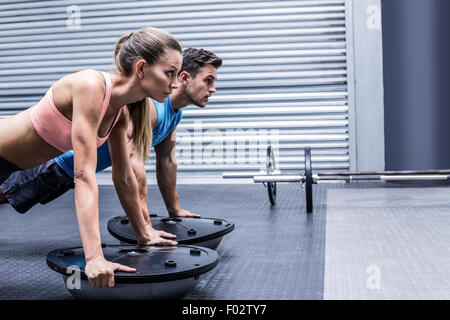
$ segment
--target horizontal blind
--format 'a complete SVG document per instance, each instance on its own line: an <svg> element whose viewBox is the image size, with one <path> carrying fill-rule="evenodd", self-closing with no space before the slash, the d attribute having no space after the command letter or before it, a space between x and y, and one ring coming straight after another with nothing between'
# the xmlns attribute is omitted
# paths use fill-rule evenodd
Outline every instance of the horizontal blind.
<svg viewBox="0 0 450 320"><path fill-rule="evenodd" d="M218 72L217 91L205 109L191 106L184 109L184 117L177 129L177 159L180 172L220 173L226 171L257 171L264 165L267 144L273 145L280 170L300 170L303 166L303 147L308 145L313 147L314 169L349 169L349 160L345 9L345 0L250 1L225 0L215 1L101 1L72 1L1 2L0 8L0 116L12 115L37 103L53 83L66 74L89 68L104 70L112 70L112 54L116 41L122 34L148 26L162 28L172 33L185 48L194 47L211 50L223 59L223 65ZM147 169L153 172L155 159L153 151Z"/></svg>

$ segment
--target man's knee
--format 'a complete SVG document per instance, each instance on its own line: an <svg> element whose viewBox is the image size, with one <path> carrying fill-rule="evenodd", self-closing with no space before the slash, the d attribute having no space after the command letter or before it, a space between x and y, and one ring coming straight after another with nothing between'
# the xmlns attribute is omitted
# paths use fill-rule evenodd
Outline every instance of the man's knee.
<svg viewBox="0 0 450 320"><path fill-rule="evenodd" d="M8 203L8 201L4 194L3 193L1 189L0 190L0 204Z"/></svg>

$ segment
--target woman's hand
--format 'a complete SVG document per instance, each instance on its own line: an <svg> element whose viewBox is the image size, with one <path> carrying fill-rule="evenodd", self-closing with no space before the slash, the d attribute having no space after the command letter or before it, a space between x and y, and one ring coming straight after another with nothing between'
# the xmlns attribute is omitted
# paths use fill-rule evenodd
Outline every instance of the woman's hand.
<svg viewBox="0 0 450 320"><path fill-rule="evenodd" d="M99 257L88 261L85 267L85 273L91 285L98 288L110 288L114 287L115 283L114 278L114 271L117 270L128 272L136 272L136 269L116 263L113 263L104 259L103 257Z"/></svg>

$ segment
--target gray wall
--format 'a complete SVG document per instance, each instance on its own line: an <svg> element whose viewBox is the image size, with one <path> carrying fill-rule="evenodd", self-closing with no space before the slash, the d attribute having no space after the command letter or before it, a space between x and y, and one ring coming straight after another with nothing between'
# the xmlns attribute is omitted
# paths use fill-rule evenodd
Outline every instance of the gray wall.
<svg viewBox="0 0 450 320"><path fill-rule="evenodd" d="M375 170L384 168L384 131L380 0L212 0L207 2L200 0L116 1L101 0L32 1L0 2L0 116L8 116L34 105L56 80L69 73L88 68L109 71L112 67L111 52L118 37L124 33L150 25L165 29L173 33L184 47L203 47L216 53L224 59L224 65L218 71L217 92L205 110L190 106L184 110L184 119L177 129L177 155L180 173L215 175L220 178L223 171L247 170L254 172L265 166L266 146L272 143L282 171L297 171L302 168L304 160L303 149L306 144L312 147L313 166L315 170ZM148 170L154 170L154 155L152 151Z"/></svg>
<svg viewBox="0 0 450 320"><path fill-rule="evenodd" d="M348 59L349 75L354 75L354 79L349 79L349 106L350 128L350 146L355 146L350 155L351 163L351 169L360 171L383 170L385 165L384 147L384 121L383 98L383 68L381 14L381 0L355 0L347 2L347 17L353 21L347 21L348 43L353 45L353 50L348 49Z"/></svg>
<svg viewBox="0 0 450 320"><path fill-rule="evenodd" d="M450 128L448 124L450 117L450 90L448 77L450 50L449 38L450 24L448 17L450 10L450 0L382 0L382 9L384 64L385 112L386 170L397 170L441 169L450 167L450 152L449 148Z"/></svg>
<svg viewBox="0 0 450 320"><path fill-rule="evenodd" d="M177 156L179 173L215 175L221 180L222 171L248 170L257 173L261 167L265 167L266 149L269 142L274 148L280 169L297 171L304 166L304 146L312 146L313 168L328 170L348 170L350 161L347 92L347 76L352 77L347 71L346 0L210 0L109 1L105 0L32 1L0 2L0 116L11 115L38 102L52 84L66 74L89 68L109 71L112 67L112 52L116 41L123 34L149 25L167 30L176 37L184 48L201 47L212 51L223 58L224 63L218 72L217 91L205 110L190 106L183 110L184 117L177 129ZM151 152L149 170L154 170L155 154Z"/></svg>

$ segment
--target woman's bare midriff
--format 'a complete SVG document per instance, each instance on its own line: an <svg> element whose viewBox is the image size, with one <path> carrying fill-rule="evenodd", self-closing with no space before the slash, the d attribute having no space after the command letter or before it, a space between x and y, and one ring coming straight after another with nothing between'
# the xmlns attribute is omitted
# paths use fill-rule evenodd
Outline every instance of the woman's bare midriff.
<svg viewBox="0 0 450 320"><path fill-rule="evenodd" d="M32 123L30 113L32 108L29 108L11 117L0 119L0 157L4 158L18 167L24 169L32 168L62 154L60 151L42 139L35 130ZM64 77L57 81L52 87L52 96L54 104L60 113L69 120L72 121L72 117L73 109L71 91L73 83L85 81L85 78L94 76L98 82L98 93L104 96L105 92L103 76L98 71L92 70L85 70ZM109 132L115 119L119 112L113 108L108 108L105 113L97 133L99 137L106 136ZM102 106L100 102L96 111L100 117Z"/></svg>
<svg viewBox="0 0 450 320"><path fill-rule="evenodd" d="M20 168L25 169L29 169L44 163L53 158L62 154L61 152L43 140L36 132L32 124L30 114L31 109L29 108L11 117L0 119L0 156Z"/></svg>

